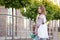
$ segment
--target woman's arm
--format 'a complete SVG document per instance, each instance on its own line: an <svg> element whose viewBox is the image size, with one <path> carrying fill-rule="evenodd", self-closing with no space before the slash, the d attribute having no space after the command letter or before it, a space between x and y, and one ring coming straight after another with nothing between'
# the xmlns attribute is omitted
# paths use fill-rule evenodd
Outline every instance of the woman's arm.
<svg viewBox="0 0 60 40"><path fill-rule="evenodd" d="M48 25L50 21L46 21L46 17L47 16L43 15L43 19L42 24L47 24Z"/></svg>
<svg viewBox="0 0 60 40"><path fill-rule="evenodd" d="M46 16L44 15L42 15L42 24L45 24L46 22Z"/></svg>
<svg viewBox="0 0 60 40"><path fill-rule="evenodd" d="M39 15L37 15L36 20L36 27L38 28L40 23L39 23L38 19Z"/></svg>

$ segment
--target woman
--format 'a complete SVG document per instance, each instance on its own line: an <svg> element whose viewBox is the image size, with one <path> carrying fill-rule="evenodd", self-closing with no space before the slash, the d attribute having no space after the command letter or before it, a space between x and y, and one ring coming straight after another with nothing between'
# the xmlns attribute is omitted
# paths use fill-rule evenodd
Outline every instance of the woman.
<svg viewBox="0 0 60 40"><path fill-rule="evenodd" d="M35 38L36 40L47 40L48 36L47 26L45 24L46 23L46 16L45 16L46 15L46 12L45 9L43 5L40 6L38 7L38 14L37 14L37 18L36 18L36 38ZM45 26L44 25L45 25Z"/></svg>

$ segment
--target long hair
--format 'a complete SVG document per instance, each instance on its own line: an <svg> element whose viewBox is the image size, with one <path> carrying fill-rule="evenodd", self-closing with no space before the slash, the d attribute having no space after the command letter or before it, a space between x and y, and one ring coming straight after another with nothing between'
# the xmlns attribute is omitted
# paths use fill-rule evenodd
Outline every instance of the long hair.
<svg viewBox="0 0 60 40"><path fill-rule="evenodd" d="M46 11L44 5L39 6L42 12L41 14L44 14L46 16ZM39 15L37 15L36 19L38 19L38 17ZM36 21L37 21L37 20Z"/></svg>
<svg viewBox="0 0 60 40"><path fill-rule="evenodd" d="M42 12L41 14L45 14L46 16L46 11L44 5L40 5L42 6L39 6Z"/></svg>

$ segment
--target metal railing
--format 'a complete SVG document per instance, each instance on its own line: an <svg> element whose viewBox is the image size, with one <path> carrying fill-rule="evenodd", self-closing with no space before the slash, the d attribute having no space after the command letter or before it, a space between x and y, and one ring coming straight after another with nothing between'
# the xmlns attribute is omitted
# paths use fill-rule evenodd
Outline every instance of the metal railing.
<svg viewBox="0 0 60 40"><path fill-rule="evenodd" d="M4 33L5 35L1 35L1 33L0 34L1 36L0 37L1 39L8 40L8 39L11 39L14 40L15 38L17 40L19 39L19 40L25 39L28 40L28 38L31 38L29 37L30 29L29 28L30 28L30 24L29 25L27 25L28 23L27 22L28 21L27 18L23 18L24 17L16 16L16 15L13 15L13 18L16 18L14 19L15 20L14 25L12 26L12 24L11 21L13 22L11 17L12 17L12 15L9 15L9 14L0 14L0 20L1 22L0 23L2 24L2 23L5 23L3 25L5 25L5 26L0 26L0 27L5 27L3 29L6 29L4 30L5 32L2 31L1 29L0 32L2 31L2 34ZM7 20L8 19L8 16L10 16L10 18L11 20ZM10 21L10 23L8 24L8 21ZM24 25L24 21L26 22ZM1 21L2 19L3 21ZM13 31L13 34L12 34ZM24 20L24 19L26 19ZM5 21L3 22L3 21ZM26 26L24 27L24 26ZM25 27L27 27L25 28ZM12 35L14 35L12 36ZM4 20L3 19L4 19ZM13 27L14 26L14 27ZM13 28L12 28L13 27ZM3 36L3 37L2 37ZM13 38L13 39L12 38Z"/></svg>
<svg viewBox="0 0 60 40"><path fill-rule="evenodd" d="M31 31L31 30L34 30L32 29L33 27L32 26L34 26L32 25L31 27L31 20L29 20L27 18L24 18L19 16L13 15L13 17L15 21L14 21L14 25L12 26L11 20L12 20L12 15L9 15L9 14L0 14L0 40L9 40L10 39L10 40L32 40L30 36L30 30L32 33L33 31ZM56 31L56 33L57 33L58 30L58 27L53 27L53 21L52 21L52 26L50 24L48 25L49 27L48 27L48 32L49 32L48 34L49 34L50 37L49 37L50 40L54 40L55 37L54 37L54 32ZM10 16L10 18L11 20L8 20L8 16ZM10 21L10 23L8 21ZM12 33L12 32L14 32ZM12 22L13 22L13 21ZM55 25L56 26L56 25ZM13 26L14 26L14 27ZM13 28L12 28L13 27ZM56 30L57 30L57 31ZM57 35L57 34L56 34ZM12 36L13 35L13 36Z"/></svg>

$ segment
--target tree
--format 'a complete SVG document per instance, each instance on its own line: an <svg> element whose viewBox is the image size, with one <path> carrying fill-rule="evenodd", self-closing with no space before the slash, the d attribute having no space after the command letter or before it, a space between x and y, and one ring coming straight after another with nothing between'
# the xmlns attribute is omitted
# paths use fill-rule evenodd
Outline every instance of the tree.
<svg viewBox="0 0 60 40"><path fill-rule="evenodd" d="M0 5L3 6L4 4L4 0L0 0Z"/></svg>
<svg viewBox="0 0 60 40"><path fill-rule="evenodd" d="M17 9L22 7L27 6L31 4L31 0L0 0L0 5L2 5L6 7L7 8L17 8Z"/></svg>
<svg viewBox="0 0 60 40"><path fill-rule="evenodd" d="M28 12L24 13L23 10L21 11L23 16L27 17L28 18L29 18L35 22L36 21L37 11L38 6L43 5L44 5L47 13L46 17L47 19L47 21L54 20L55 19L56 20L60 19L60 10L59 6L52 4L54 3L50 1L50 2L46 0L42 0L42 2L35 1L33 4L27 7L26 6L26 11Z"/></svg>

